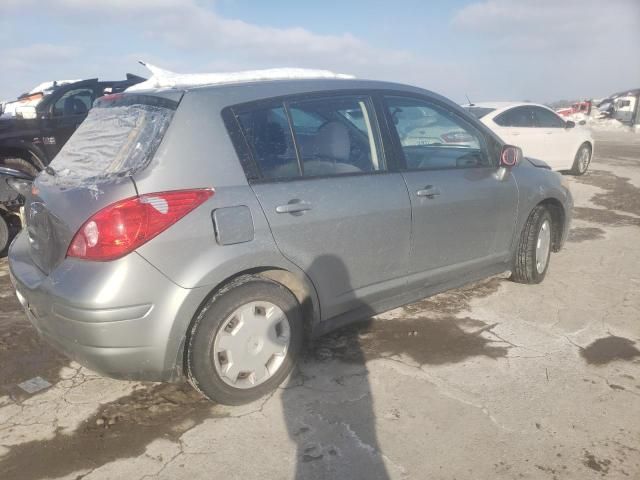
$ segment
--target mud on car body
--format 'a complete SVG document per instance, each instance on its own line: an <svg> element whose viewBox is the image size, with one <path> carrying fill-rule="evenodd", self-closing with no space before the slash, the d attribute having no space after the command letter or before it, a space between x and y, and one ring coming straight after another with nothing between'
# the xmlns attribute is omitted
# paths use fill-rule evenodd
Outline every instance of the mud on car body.
<svg viewBox="0 0 640 480"><path fill-rule="evenodd" d="M345 324L499 272L512 271L515 282L540 283L548 271L550 252L560 250L569 229L572 197L559 175L540 163L525 161L519 148L506 145L480 122L452 102L432 92L400 84L350 79L290 79L142 90L103 98L36 183L27 200L27 227L12 244L9 254L12 281L30 320L47 340L81 363L101 373L118 378L169 381L186 378L207 397L227 404L247 403L276 388L291 371L307 337L322 334ZM465 142L417 141L416 137L432 139L452 131ZM416 134L415 118L428 117Z"/></svg>

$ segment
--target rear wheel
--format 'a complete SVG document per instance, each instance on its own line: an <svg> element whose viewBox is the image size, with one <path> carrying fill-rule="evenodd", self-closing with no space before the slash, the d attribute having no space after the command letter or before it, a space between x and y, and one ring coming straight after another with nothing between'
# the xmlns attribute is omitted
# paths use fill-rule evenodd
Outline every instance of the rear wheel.
<svg viewBox="0 0 640 480"><path fill-rule="evenodd" d="M13 157L9 158L2 159L2 164L10 168L18 170L31 176L35 178L38 174L39 170L29 161L19 157Z"/></svg>
<svg viewBox="0 0 640 480"><path fill-rule="evenodd" d="M550 213L543 205L537 205L529 216L522 231L515 255L514 266L511 278L514 282L529 284L540 283L546 275L548 269L553 237L553 221Z"/></svg>
<svg viewBox="0 0 640 480"><path fill-rule="evenodd" d="M583 143L576 154L572 168L571 173L578 176L583 175L587 171L590 164L592 153L591 146L587 143Z"/></svg>
<svg viewBox="0 0 640 480"><path fill-rule="evenodd" d="M255 276L243 276L226 286L202 307L190 332L187 354L187 373L190 383L209 399L223 404L238 405L253 401L272 391L285 380L291 371L299 354L303 338L302 314L296 298L288 289L273 281Z"/></svg>
<svg viewBox="0 0 640 480"><path fill-rule="evenodd" d="M4 211L0 211L0 257L6 256L10 243L20 230L21 226L20 218L16 215Z"/></svg>

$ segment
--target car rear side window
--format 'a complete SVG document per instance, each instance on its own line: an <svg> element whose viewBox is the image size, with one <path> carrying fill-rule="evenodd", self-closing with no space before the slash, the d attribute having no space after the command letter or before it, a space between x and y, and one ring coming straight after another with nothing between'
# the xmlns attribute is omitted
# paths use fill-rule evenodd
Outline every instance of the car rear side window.
<svg viewBox="0 0 640 480"><path fill-rule="evenodd" d="M264 179L269 179L287 178L299 176L298 163L294 143L284 107L280 106L272 108L261 108L244 112L237 115L238 120L248 145Z"/></svg>
<svg viewBox="0 0 640 480"><path fill-rule="evenodd" d="M289 107L299 153L301 158L304 176L318 176L379 171L383 169L378 141L378 137L371 114L372 108L367 98L357 97L335 97L333 98L321 98L303 102L290 103ZM305 116L321 117L323 121L319 124L310 126L297 120ZM362 118L364 129L359 128L352 118ZM349 117L345 112L350 112Z"/></svg>
<svg viewBox="0 0 640 480"><path fill-rule="evenodd" d="M479 167L491 165L481 133L460 117L446 109L416 98L394 97L386 97L385 101L393 124L398 136L408 170L422 170Z"/></svg>
<svg viewBox="0 0 640 480"><path fill-rule="evenodd" d="M480 119L487 115L495 110L495 108L481 107L477 107L473 106L471 107L465 107L465 111L466 110L477 118Z"/></svg>
<svg viewBox="0 0 640 480"><path fill-rule="evenodd" d="M236 116L247 144L263 179L270 180L339 175L381 171L385 169L378 129L370 99L362 96L330 96L301 101L292 100L268 107L239 107Z"/></svg>
<svg viewBox="0 0 640 480"><path fill-rule="evenodd" d="M525 106L512 108L502 113L494 118L494 122L499 125L505 127L520 127L531 128L536 126L536 122L534 116L532 108Z"/></svg>

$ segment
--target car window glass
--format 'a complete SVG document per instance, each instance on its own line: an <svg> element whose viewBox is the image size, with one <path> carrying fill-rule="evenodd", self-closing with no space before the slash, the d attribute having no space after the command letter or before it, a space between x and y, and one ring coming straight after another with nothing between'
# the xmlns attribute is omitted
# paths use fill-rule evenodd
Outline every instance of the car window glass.
<svg viewBox="0 0 640 480"><path fill-rule="evenodd" d="M419 99L395 97L387 97L386 102L389 113L398 135L408 170L417 169L421 170L449 168L462 168L488 166L490 162L482 141L481 134L454 113L441 107L437 107Z"/></svg>
<svg viewBox="0 0 640 480"><path fill-rule="evenodd" d="M304 176L320 176L379 171L384 169L377 131L372 113L373 109L368 98L349 96L343 97L323 98L300 102L292 102L289 107L297 144L301 159ZM361 126L356 125L357 118L361 122ZM311 122L310 118L323 120ZM348 118L346 112L350 112Z"/></svg>
<svg viewBox="0 0 640 480"><path fill-rule="evenodd" d="M86 115L93 104L94 97L94 93L92 89L75 89L67 92L59 99L55 102L53 109L53 116L59 116Z"/></svg>
<svg viewBox="0 0 640 480"><path fill-rule="evenodd" d="M564 128L564 122L554 113L550 111L543 108L537 107L533 107L533 109L536 121L536 126L544 128Z"/></svg>
<svg viewBox="0 0 640 480"><path fill-rule="evenodd" d="M495 108L481 107L465 107L465 111L466 110L477 118L480 119L487 115L495 110Z"/></svg>
<svg viewBox="0 0 640 480"><path fill-rule="evenodd" d="M284 108L281 106L273 108L258 109L239 114L238 119L250 148L263 177L269 179L296 177L300 175L294 145Z"/></svg>
<svg viewBox="0 0 640 480"><path fill-rule="evenodd" d="M524 127L528 128L535 127L535 121L531 107L521 106L523 107L518 107L512 108L495 117L494 122L501 126L508 127Z"/></svg>

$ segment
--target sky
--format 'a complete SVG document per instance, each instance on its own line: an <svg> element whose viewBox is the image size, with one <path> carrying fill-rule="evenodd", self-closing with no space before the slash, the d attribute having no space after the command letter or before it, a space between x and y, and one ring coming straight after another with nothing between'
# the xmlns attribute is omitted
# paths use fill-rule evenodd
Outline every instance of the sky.
<svg viewBox="0 0 640 480"><path fill-rule="evenodd" d="M136 62L142 60L176 72L222 72L275 67L321 68L368 78L413 84L442 94L456 101L525 100L547 102L563 99L599 98L621 90L640 87L640 0L369 0L365 1L237 0L0 0L0 99L10 99L47 80L84 78L121 79L127 71L148 77L148 72Z"/></svg>

